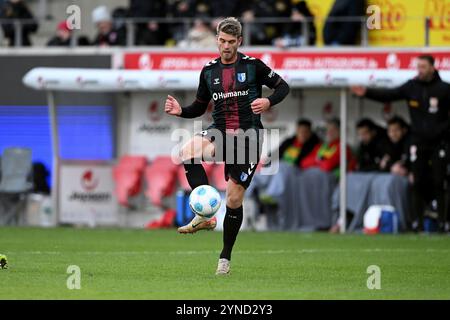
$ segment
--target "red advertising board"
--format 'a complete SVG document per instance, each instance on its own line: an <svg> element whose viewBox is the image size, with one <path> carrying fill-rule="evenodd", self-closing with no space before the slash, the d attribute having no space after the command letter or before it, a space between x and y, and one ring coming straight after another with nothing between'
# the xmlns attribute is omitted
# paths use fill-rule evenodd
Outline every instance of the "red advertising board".
<svg viewBox="0 0 450 320"><path fill-rule="evenodd" d="M295 70L334 69L345 69L349 70L362 69L401 69L406 70L415 68L417 56L425 52L420 50L402 51L394 51L366 50L358 52L337 50L335 51L302 51L272 52L250 51L243 53L258 58L274 69ZM166 71L175 70L184 70L188 71L199 70L209 61L217 57L217 53L212 51L203 53L199 52L166 52L151 51L147 52L137 52L125 53L123 56L123 69L162 70ZM436 58L436 65L439 70L450 70L450 50L448 51L443 51L429 52Z"/></svg>

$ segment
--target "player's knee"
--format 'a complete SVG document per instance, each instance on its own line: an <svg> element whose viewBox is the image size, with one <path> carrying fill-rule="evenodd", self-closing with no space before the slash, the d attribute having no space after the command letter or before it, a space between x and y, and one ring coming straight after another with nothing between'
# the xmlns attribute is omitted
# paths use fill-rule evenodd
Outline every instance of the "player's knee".
<svg viewBox="0 0 450 320"><path fill-rule="evenodd" d="M196 150L194 146L192 144L188 144L182 148L180 152L180 157L183 162L188 160L201 157L201 150Z"/></svg>

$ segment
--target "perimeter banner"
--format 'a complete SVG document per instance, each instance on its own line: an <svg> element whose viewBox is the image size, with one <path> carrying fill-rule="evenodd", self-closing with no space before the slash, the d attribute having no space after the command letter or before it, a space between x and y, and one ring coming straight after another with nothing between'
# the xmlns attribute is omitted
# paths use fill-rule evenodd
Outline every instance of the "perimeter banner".
<svg viewBox="0 0 450 320"><path fill-rule="evenodd" d="M282 52L278 51L266 52L251 50L243 53L260 59L272 68L280 70L337 69L350 70L361 69L381 69L410 70L415 69L417 56L426 53L432 54L436 60L436 67L440 70L450 70L450 50L393 50L372 50L350 51L334 49L336 50L298 51L290 51ZM146 52L125 52L120 59L116 59L115 67L133 70L155 70L168 71L183 70L187 71L200 70L210 60L217 58L218 54L214 51L206 52L150 51Z"/></svg>
<svg viewBox="0 0 450 320"><path fill-rule="evenodd" d="M393 47L416 47L425 45L425 18L430 16L430 21L429 46L450 46L450 0L367 0L367 6L374 5L378 5L381 15L381 30L369 30L368 34L369 38L369 46L384 47L388 46ZM322 33L326 18L330 12L335 0L306 0L308 6L315 18L315 24L317 31L317 37L316 46L323 46L323 41Z"/></svg>

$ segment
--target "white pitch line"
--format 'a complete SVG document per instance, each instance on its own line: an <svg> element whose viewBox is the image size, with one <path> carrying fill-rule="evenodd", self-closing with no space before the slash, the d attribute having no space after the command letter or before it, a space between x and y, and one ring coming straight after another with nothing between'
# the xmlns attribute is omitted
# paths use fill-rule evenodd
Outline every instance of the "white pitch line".
<svg viewBox="0 0 450 320"><path fill-rule="evenodd" d="M266 254L270 255L283 254L297 254L320 253L351 253L355 252L368 253L450 253L450 249L436 249L432 248L418 249L390 248L390 249L375 248L367 249L360 249L354 250L341 248L343 249L310 249L288 250L237 250L232 253L235 254ZM212 254L220 252L219 250L187 250L185 251L76 251L72 252L54 251L32 251L6 252L10 254L49 255L74 254L97 255L156 255L160 254L173 255L189 255Z"/></svg>

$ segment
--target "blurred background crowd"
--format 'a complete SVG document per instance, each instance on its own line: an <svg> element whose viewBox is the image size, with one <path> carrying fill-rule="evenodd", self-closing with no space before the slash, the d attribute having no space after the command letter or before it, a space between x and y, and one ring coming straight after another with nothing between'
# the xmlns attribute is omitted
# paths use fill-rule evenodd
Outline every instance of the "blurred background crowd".
<svg viewBox="0 0 450 320"><path fill-rule="evenodd" d="M91 22L95 27L95 34L83 34L83 28L74 41L74 45L88 46L160 45L198 48L214 46L216 24L221 17L234 16L239 18L244 24L251 23L247 36L249 42L253 45L273 45L279 47L291 47L316 44L317 33L321 33L325 45L353 45L360 41L360 23L358 17L365 16L365 0L336 0L326 18L322 30L316 30L313 13L307 2L300 0L251 0L247 1L231 0L226 1L216 0L171 0L167 1L157 0L128 0L128 6L120 6L111 9L104 5L98 6L91 11ZM17 33L21 32L21 42L23 46L32 46L31 36L39 31L39 22L26 0L0 0L0 16L3 33L9 46L16 44ZM56 30L54 36L46 42L48 46L71 46L71 30L63 20L51 22ZM23 22L19 31L15 23L19 18ZM52 17L52 21L59 19ZM127 41L127 37L134 38Z"/></svg>

